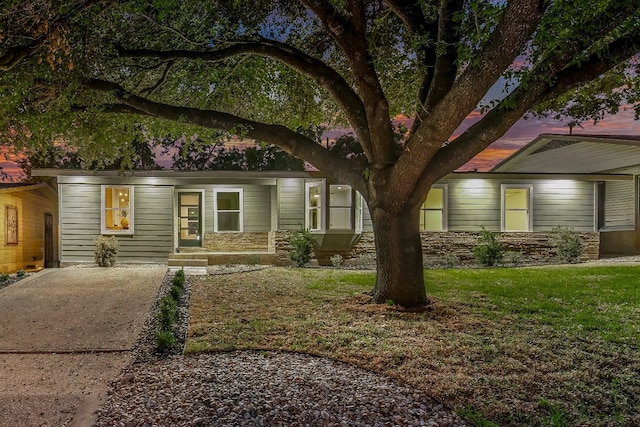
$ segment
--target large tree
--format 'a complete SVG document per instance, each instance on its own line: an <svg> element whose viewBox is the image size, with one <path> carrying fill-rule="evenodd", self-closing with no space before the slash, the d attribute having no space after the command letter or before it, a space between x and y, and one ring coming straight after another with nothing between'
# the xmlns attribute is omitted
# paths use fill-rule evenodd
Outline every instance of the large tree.
<svg viewBox="0 0 640 427"><path fill-rule="evenodd" d="M56 135L102 157L113 153L138 122L151 133L190 128L211 128L273 144L310 163L333 178L358 190L367 202L373 223L378 265L373 297L378 302L390 300L405 306L427 305L418 219L419 208L434 183L469 160L501 136L527 112L563 111L581 120L615 110L620 102L637 107L637 54L640 44L638 0L374 0L224 1L28 0L3 2L0 10L2 119L22 143L34 144ZM365 156L343 156L295 130L312 124L345 125L352 129ZM416 119L400 143L394 138L393 119L399 112ZM480 120L453 139L462 121L478 107L485 113Z"/></svg>

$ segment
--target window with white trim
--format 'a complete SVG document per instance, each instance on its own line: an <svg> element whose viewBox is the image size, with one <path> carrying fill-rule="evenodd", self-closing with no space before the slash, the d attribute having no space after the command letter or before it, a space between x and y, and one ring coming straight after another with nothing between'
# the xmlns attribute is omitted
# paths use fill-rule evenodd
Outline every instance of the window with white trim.
<svg viewBox="0 0 640 427"><path fill-rule="evenodd" d="M133 209L134 195L133 186L123 185L101 185L101 234L133 234L134 228L134 213Z"/></svg>
<svg viewBox="0 0 640 427"><path fill-rule="evenodd" d="M311 231L319 231L323 230L322 218L323 198L323 182L307 182L305 185L305 205L306 209L305 218L305 228Z"/></svg>
<svg viewBox="0 0 640 427"><path fill-rule="evenodd" d="M329 188L329 229L352 229L352 190L350 186L346 185L330 185Z"/></svg>
<svg viewBox="0 0 640 427"><path fill-rule="evenodd" d="M522 186L502 185L502 231L508 232L531 231L532 228L531 203L532 186Z"/></svg>
<svg viewBox="0 0 640 427"><path fill-rule="evenodd" d="M420 212L420 231L447 231L447 190L446 186L434 185L430 190L425 201L421 207Z"/></svg>
<svg viewBox="0 0 640 427"><path fill-rule="evenodd" d="M214 232L243 232L243 188L216 188L214 191Z"/></svg>
<svg viewBox="0 0 640 427"><path fill-rule="evenodd" d="M364 208L365 202L361 194L356 192L355 205L355 233L362 233L364 224Z"/></svg>

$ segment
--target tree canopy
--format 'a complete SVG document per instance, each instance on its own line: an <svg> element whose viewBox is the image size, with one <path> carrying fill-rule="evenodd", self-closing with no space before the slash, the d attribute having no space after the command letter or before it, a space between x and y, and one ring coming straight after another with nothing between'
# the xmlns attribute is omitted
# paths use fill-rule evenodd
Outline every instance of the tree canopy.
<svg viewBox="0 0 640 427"><path fill-rule="evenodd" d="M640 12L637 0L452 0L385 0L215 1L15 0L3 2L0 11L0 89L2 96L0 119L3 139L17 146L47 144L57 137L78 148L86 159L100 159L115 155L134 134L197 134L213 129L275 145L358 190L366 200L373 218L378 257L378 276L374 296L379 302L387 297L409 305L425 304L418 237L417 211L432 183L464 164L497 139L525 114L559 114L577 121L600 118L603 113L616 112L621 104L639 111L638 54L640 47ZM364 156L346 156L297 130L314 125L351 127ZM399 143L394 137L393 118L400 113L416 119ZM480 120L453 139L464 118L478 107L484 112ZM379 236L383 229L398 235L388 248ZM392 267L404 263L412 267Z"/></svg>

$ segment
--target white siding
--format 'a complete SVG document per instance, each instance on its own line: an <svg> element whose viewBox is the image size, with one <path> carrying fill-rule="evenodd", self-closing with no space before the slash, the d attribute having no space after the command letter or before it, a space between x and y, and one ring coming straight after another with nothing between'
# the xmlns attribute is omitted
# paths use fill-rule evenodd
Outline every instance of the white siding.
<svg viewBox="0 0 640 427"><path fill-rule="evenodd" d="M305 225L305 192L304 179L296 178L286 178L284 179L278 179L278 196L280 212L278 230L298 230Z"/></svg>
<svg viewBox="0 0 640 427"><path fill-rule="evenodd" d="M135 222L133 236L117 236L120 247L118 258L120 262L135 261L166 262L168 254L172 251L172 218L173 188L169 186L147 186L141 185L135 187L134 208ZM61 262L79 262L94 261L94 240L100 233L100 185L82 184L59 184L60 210Z"/></svg>
<svg viewBox="0 0 640 427"><path fill-rule="evenodd" d="M609 181L605 183L604 208L604 227L634 227L634 190L635 186L633 181Z"/></svg>
<svg viewBox="0 0 640 427"><path fill-rule="evenodd" d="M533 226L532 231L548 231L557 226L571 227L578 231L594 231L594 217L595 213L594 198L594 183L565 180L503 180L469 179L467 180L445 180L440 182L448 184L448 219L449 231L478 231L483 225L487 230L500 231L501 209L501 184L512 184L525 186L532 185L533 202L531 206Z"/></svg>

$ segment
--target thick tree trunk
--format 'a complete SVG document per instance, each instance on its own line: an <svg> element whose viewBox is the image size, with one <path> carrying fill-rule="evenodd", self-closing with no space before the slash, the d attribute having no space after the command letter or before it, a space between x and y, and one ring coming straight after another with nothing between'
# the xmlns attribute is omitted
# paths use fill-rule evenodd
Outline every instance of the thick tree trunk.
<svg viewBox="0 0 640 427"><path fill-rule="evenodd" d="M422 249L417 212L413 212L409 209L399 214L390 213L378 208L371 211L374 232L377 261L377 275L375 287L373 291L373 298L376 303L383 303L390 301L404 307L424 307L428 305L428 300L426 296L423 272Z"/></svg>

